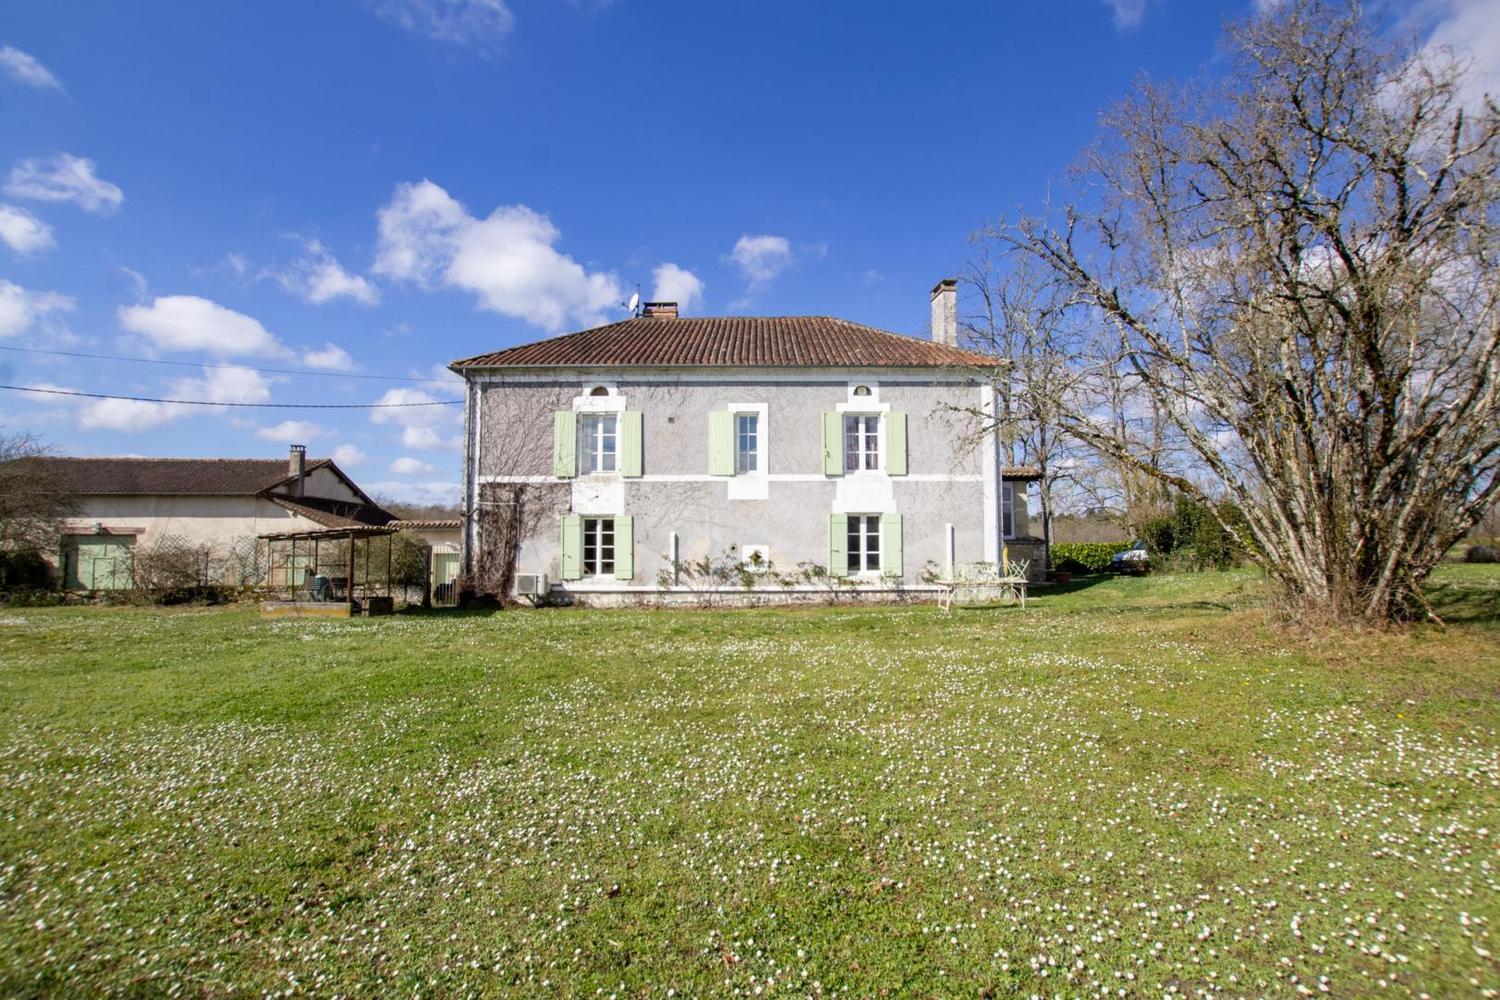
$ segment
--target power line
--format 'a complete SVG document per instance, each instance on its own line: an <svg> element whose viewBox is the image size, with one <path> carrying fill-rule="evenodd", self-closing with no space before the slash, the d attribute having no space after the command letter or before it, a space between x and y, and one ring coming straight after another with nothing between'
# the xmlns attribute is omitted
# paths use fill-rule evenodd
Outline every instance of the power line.
<svg viewBox="0 0 1500 1000"><path fill-rule="evenodd" d="M0 346L0 351L47 355L83 359L113 361L195 368L245 369L268 374L299 375L370 380L424 383L436 383L443 380L433 378L325 371L310 369L289 369L267 368L231 363L195 362L43 349L9 346Z"/></svg>
<svg viewBox="0 0 1500 1000"><path fill-rule="evenodd" d="M0 385L0 390L6 390L63 396L121 400L150 403L181 405L250 408L317 409L365 409L404 408L459 405L463 400L442 400L419 402L389 403L289 403L267 402L258 403L171 399L119 395L27 386Z"/></svg>

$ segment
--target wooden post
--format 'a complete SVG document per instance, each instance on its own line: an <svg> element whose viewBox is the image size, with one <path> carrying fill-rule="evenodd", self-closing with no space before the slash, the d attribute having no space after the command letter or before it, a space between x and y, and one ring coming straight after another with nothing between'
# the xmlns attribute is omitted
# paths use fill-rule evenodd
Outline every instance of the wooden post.
<svg viewBox="0 0 1500 1000"><path fill-rule="evenodd" d="M346 601L352 604L354 600L353 592L355 569L355 539L354 534L351 530L348 534L348 542L349 546L347 560Z"/></svg>

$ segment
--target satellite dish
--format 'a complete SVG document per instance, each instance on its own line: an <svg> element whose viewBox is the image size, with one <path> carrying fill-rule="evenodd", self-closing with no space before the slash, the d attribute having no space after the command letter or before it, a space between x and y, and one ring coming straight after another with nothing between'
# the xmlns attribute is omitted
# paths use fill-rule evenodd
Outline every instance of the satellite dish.
<svg viewBox="0 0 1500 1000"><path fill-rule="evenodd" d="M627 306L628 310L634 315L639 304L640 300L640 296L639 291L635 291L631 296Z"/></svg>

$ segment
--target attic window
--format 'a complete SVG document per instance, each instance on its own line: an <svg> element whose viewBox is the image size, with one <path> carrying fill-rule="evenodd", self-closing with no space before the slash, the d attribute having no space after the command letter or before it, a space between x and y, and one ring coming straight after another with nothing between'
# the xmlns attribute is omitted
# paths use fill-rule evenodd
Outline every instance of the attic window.
<svg viewBox="0 0 1500 1000"><path fill-rule="evenodd" d="M595 386L589 391L588 395L592 397L601 397L608 396L610 393L608 388L604 386Z"/></svg>
<svg viewBox="0 0 1500 1000"><path fill-rule="evenodd" d="M853 393L854 397L869 397L871 394L871 390L869 386L865 385L859 385L854 388Z"/></svg>

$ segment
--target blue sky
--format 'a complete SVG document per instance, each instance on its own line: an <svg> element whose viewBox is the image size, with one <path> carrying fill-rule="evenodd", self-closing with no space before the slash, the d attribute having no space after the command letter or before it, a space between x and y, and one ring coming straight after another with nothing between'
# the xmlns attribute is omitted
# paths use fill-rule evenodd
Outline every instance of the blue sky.
<svg viewBox="0 0 1500 1000"><path fill-rule="evenodd" d="M86 360L0 350L0 383L118 394L238 402L356 402L458 398L453 383L274 374L253 368L438 379L450 360L622 317L630 291L681 299L685 313L832 314L906 333L924 331L930 285L960 269L971 233L989 219L1039 201L1093 135L1098 115L1142 72L1160 80L1214 71L1222 22L1273 0L1057 0L1051 3L686 4L632 0L410 0L132 4L11 1L0 21L0 346L156 358L176 366ZM451 497L458 491L457 408L339 411L205 409L0 392L0 429L32 431L62 454L279 456L293 440L339 460L368 490L404 499ZM1472 44L1489 70L1500 47L1485 0L1422 0L1395 8L1430 38Z"/></svg>

